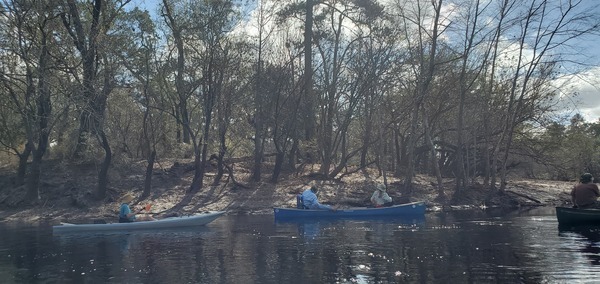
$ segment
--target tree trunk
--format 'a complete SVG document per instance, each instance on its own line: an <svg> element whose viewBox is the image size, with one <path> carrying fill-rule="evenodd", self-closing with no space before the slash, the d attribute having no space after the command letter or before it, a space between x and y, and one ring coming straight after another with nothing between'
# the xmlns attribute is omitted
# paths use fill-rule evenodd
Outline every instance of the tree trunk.
<svg viewBox="0 0 600 284"><path fill-rule="evenodd" d="M195 193L199 191L203 186L204 168L203 170L202 163L201 154L199 146L196 146L194 152L194 167L195 171L194 172L194 176L191 184L189 190L190 193Z"/></svg>
<svg viewBox="0 0 600 284"><path fill-rule="evenodd" d="M289 169L294 170L296 170L297 155L298 153L299 144L298 139L294 138L293 139L293 140L291 148L288 155L288 165Z"/></svg>
<svg viewBox="0 0 600 284"><path fill-rule="evenodd" d="M415 156L417 137L417 128L419 119L419 115L424 101L429 91L429 86L433 78L435 69L439 21L441 10L443 0L437 0L437 2L431 1L435 12L433 25L433 29L431 35L431 46L429 50L429 54L426 57L422 46L419 56L420 56L420 65L421 71L420 73L415 96L415 105L411 116L410 135L408 138L408 149L407 156L408 162L407 173L405 181L405 187L408 193L412 194L412 180L415 173ZM419 38L423 37L422 31L419 31Z"/></svg>
<svg viewBox="0 0 600 284"><path fill-rule="evenodd" d="M78 133L78 139L74 154L75 157L81 157L88 147L89 133L97 133L100 123L103 119L103 113L97 113L95 107L96 91L94 86L96 77L97 65L97 42L100 31L100 21L103 3L103 0L94 0L91 20L91 24L88 35L83 33L85 29L80 17L79 9L75 0L66 0L69 8L70 19L66 15L62 15L63 23L73 38L75 45L81 56L83 72L82 79L82 92L84 100L83 104Z"/></svg>
<svg viewBox="0 0 600 284"><path fill-rule="evenodd" d="M25 184L25 179L27 171L27 163L32 151L34 147L32 143L31 142L27 142L24 149L22 153L17 153L19 160L15 185L18 186Z"/></svg>
<svg viewBox="0 0 600 284"><path fill-rule="evenodd" d="M29 173L27 183L27 192L25 198L25 200L29 202L34 203L40 200L39 190L39 186L41 173L41 165L42 161L40 155L36 153L34 153L33 157L32 162L29 168ZM39 152L37 150L33 152Z"/></svg>
<svg viewBox="0 0 600 284"><path fill-rule="evenodd" d="M313 24L313 0L306 0L306 8L305 25L304 34L304 56L305 54L304 63L304 86L305 98L303 111L305 118L305 139L310 140L314 137L315 125L315 118L313 109L315 100L313 92L313 81L312 58L312 38L313 30L312 32Z"/></svg>
<svg viewBox="0 0 600 284"><path fill-rule="evenodd" d="M487 172L485 180L485 184L492 190L496 189L497 158L498 151L502 141L495 143L490 142L492 139L488 122L489 118L489 111L484 114L484 127L486 130L486 142L492 146L487 146L486 152L486 168ZM491 95L495 94L494 93L495 78L499 46L502 34L503 24L509 10L509 4L512 5L508 1L504 1L499 12L499 20L495 31L491 57L491 69L488 82L487 83L489 87L487 91Z"/></svg>
<svg viewBox="0 0 600 284"><path fill-rule="evenodd" d="M222 153L220 150L220 152L217 159L217 166L216 171L217 169L217 173L215 176L213 181L213 185L218 185L223 177L224 175L225 169L224 158L225 152L223 151Z"/></svg>
<svg viewBox="0 0 600 284"><path fill-rule="evenodd" d="M214 185L218 185L224 175L225 167L224 162L224 158L227 151L226 140L226 130L223 125L221 125L219 131L219 139L220 143L219 152L217 159L217 173L214 179L213 184ZM223 124L225 119L224 119L219 123Z"/></svg>
<svg viewBox="0 0 600 284"><path fill-rule="evenodd" d="M257 182L261 180L264 145L264 140L263 136L264 132L263 126L264 118L264 103L262 97L262 68L263 34L262 13L263 11L261 6L260 8L259 13L258 50L258 58L257 58L254 95L254 164L252 177L253 181Z"/></svg>
<svg viewBox="0 0 600 284"><path fill-rule="evenodd" d="M445 199L445 195L442 184L443 184L443 180L439 166L435 159L436 153L435 146L431 137L431 130L429 124L429 120L427 115L424 115L424 120L423 118L424 123L425 139L428 145L430 150L431 160L432 161L431 166L433 167L437 182L436 189L437 187L438 197L440 199Z"/></svg>
<svg viewBox="0 0 600 284"><path fill-rule="evenodd" d="M416 133L418 121L420 105L415 105L411 116L410 133L411 133L408 139L407 152L406 159L407 161L406 174L404 182L404 186L406 194L410 197L412 193L413 188L412 183L415 172L415 154L417 138L417 133Z"/></svg>
<svg viewBox="0 0 600 284"><path fill-rule="evenodd" d="M285 156L285 153L281 152L277 152L273 172L271 179L272 184L277 182L282 170Z"/></svg>
<svg viewBox="0 0 600 284"><path fill-rule="evenodd" d="M200 181L199 186L197 190L201 189L203 186L203 179L206 172L207 159L208 153L208 143L203 143L201 149L201 157L200 166L199 177L200 175L199 183ZM204 132L204 141L208 140L209 133L211 125L210 121L211 121L210 117L209 117L206 123L205 129Z"/></svg>
<svg viewBox="0 0 600 284"><path fill-rule="evenodd" d="M96 198L100 200L105 199L106 195L108 180L108 171L110 167L112 158L112 153L107 137L102 129L98 134L101 141L101 145L105 152L105 156L98 175L98 185L96 193Z"/></svg>
<svg viewBox="0 0 600 284"><path fill-rule="evenodd" d="M363 140L361 149L360 160L360 167L364 169L365 169L364 172L366 172L367 158L369 147L371 141L372 131L372 125L371 123L372 119L370 107L366 101L365 103L365 110L366 114L365 121L365 126L364 131L362 136Z"/></svg>
<svg viewBox="0 0 600 284"><path fill-rule="evenodd" d="M185 51L182 33L182 27L177 22L172 13L171 8L172 8L167 0L163 0L163 4L165 11L164 16L166 16L168 20L168 24L173 34L173 38L177 51L177 59L175 83L176 91L180 102L177 105L177 110L180 117L180 121L178 121L182 126L183 139L182 142L186 144L191 144L191 139L189 124L189 115L187 107L188 89L185 84L184 78L185 74ZM177 132L178 136L179 132Z"/></svg>
<svg viewBox="0 0 600 284"><path fill-rule="evenodd" d="M345 133L344 133L341 139L342 139L341 144L341 155L339 163L329 174L329 178L334 178L338 176L344 168L346 168L349 159L356 154L358 153L356 152L352 153L348 153L347 146L347 139ZM365 166L366 168L366 163Z"/></svg>
<svg viewBox="0 0 600 284"><path fill-rule="evenodd" d="M258 182L261 180L262 168L264 140L262 136L262 123L258 121L255 121L255 126L254 149L254 162L252 178L253 181ZM256 119L262 121L262 118L258 118ZM258 113L256 116L260 116Z"/></svg>
<svg viewBox="0 0 600 284"><path fill-rule="evenodd" d="M177 143L182 143L182 132L186 127L179 122L181 121L180 110L179 105L173 107L174 112L176 121L177 121L176 134L176 139Z"/></svg>
<svg viewBox="0 0 600 284"><path fill-rule="evenodd" d="M40 199L39 188L41 173L41 169L42 159L47 150L50 132L49 125L49 118L52 111L50 88L47 81L48 74L47 70L48 66L49 55L47 47L47 32L42 25L41 30L41 45L42 47L38 63L38 97L36 101L37 106L38 134L38 145L33 151L33 158L31 166L31 173L28 179L28 187L26 199L30 201L35 202Z"/></svg>
<svg viewBox="0 0 600 284"><path fill-rule="evenodd" d="M394 176L397 177L401 177L402 175L403 163L403 156L404 158L403 152L401 147L399 131L395 128L393 132L394 136L394 145L395 151L394 149L395 157L395 165Z"/></svg>
<svg viewBox="0 0 600 284"><path fill-rule="evenodd" d="M156 151L157 150L153 149L148 159L148 162L146 170L145 180L144 185L144 189L142 194L142 198L145 198L150 196L152 187L152 181L153 171L156 155Z"/></svg>

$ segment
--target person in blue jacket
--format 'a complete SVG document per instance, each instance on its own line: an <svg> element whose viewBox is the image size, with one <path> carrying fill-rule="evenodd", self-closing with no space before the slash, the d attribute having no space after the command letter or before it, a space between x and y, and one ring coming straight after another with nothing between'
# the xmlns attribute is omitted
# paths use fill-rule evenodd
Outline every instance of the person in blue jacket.
<svg viewBox="0 0 600 284"><path fill-rule="evenodd" d="M313 186L302 193L300 198L304 207L308 209L333 210L331 211L337 210L333 207L328 205L321 204L318 202L318 198L316 194L318 193L318 189L314 184Z"/></svg>
<svg viewBox="0 0 600 284"><path fill-rule="evenodd" d="M122 202L120 206L119 215L119 223L122 223L135 222L136 217L136 213L133 213L131 209L130 208L129 203L134 200L134 196L130 194L127 194L121 198Z"/></svg>
<svg viewBox="0 0 600 284"><path fill-rule="evenodd" d="M135 215L140 213L145 209L143 208L137 212L133 212L128 204L136 198L132 194L128 193L122 198L122 202L120 206L119 215L119 223L126 223L140 221L151 221L156 219L150 216L139 216L137 219Z"/></svg>

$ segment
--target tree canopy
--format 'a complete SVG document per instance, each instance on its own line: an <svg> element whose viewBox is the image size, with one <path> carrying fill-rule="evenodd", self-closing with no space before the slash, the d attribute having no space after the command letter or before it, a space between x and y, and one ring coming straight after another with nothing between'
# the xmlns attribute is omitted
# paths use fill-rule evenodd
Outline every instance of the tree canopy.
<svg viewBox="0 0 600 284"><path fill-rule="evenodd" d="M467 189L478 178L491 190L503 190L510 175L567 180L586 172L600 175L600 121L587 121L579 114L564 115L564 92L556 83L561 65L582 63L567 50L574 40L597 36L599 8L583 1L517 0L423 0L413 1L341 0L303 1L163 0L155 7L137 7L129 0L57 1L0 1L0 146L7 163L14 156L17 187L26 183L28 200L39 200L39 178L44 159L91 161L99 164L97 198L105 198L110 166L133 160L145 160L148 164L144 195L150 194L153 163L164 158L193 158L194 179L188 190L193 193L203 189L209 162L218 165L212 184L219 184L226 174L235 181L233 158L247 158L253 165L252 183L265 179L263 167L270 164L269 180L276 183L283 172L294 172L309 164L319 164L314 174L325 179L336 179L368 167L376 167L385 180L388 175L403 178L410 193L412 177L418 172L438 176L439 195L443 196L441 177L455 177L457 190Z"/></svg>

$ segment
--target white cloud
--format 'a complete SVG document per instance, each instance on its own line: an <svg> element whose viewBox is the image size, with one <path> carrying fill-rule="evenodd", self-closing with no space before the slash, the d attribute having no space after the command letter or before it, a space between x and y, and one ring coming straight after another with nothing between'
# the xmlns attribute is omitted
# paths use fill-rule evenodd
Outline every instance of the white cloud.
<svg viewBox="0 0 600 284"><path fill-rule="evenodd" d="M588 122L596 122L600 117L600 67L595 67L584 72L566 75L558 79L553 83L561 93L560 94L561 101L565 107L565 109L574 109L574 113L581 113Z"/></svg>

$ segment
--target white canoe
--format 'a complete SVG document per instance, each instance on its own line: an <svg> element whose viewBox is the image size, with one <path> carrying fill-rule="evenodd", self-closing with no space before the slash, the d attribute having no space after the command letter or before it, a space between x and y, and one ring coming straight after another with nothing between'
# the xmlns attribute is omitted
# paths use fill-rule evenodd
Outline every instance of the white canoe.
<svg viewBox="0 0 600 284"><path fill-rule="evenodd" d="M53 226L53 232L58 233L89 232L114 231L125 231L147 229L158 229L173 228L197 226L201 226L209 223L216 219L220 216L225 213L223 210L196 215L177 217L172 217L151 221L144 221L128 223L89 224L77 224L63 223L60 225Z"/></svg>

